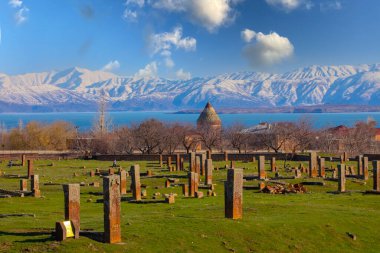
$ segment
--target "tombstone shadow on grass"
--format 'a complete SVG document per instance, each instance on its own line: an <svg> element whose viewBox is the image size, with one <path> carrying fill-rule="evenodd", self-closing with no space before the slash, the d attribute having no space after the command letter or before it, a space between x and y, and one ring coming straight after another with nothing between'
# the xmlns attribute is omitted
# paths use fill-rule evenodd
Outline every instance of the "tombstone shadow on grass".
<svg viewBox="0 0 380 253"><path fill-rule="evenodd" d="M22 232L12 232L0 231L0 236L19 236L23 237L40 236L45 235L49 237L43 238L30 239L20 240L16 240L15 242L27 243L32 242L45 242L54 241L54 232L52 231L34 231L26 232L28 231Z"/></svg>
<svg viewBox="0 0 380 253"><path fill-rule="evenodd" d="M103 243L104 241L104 232L88 231L80 231L80 236L89 238L89 239L99 242Z"/></svg>
<svg viewBox="0 0 380 253"><path fill-rule="evenodd" d="M122 202L126 202L134 204L152 204L165 203L167 202L163 199L161 200L153 199L149 199L136 200L132 197L122 197L121 200Z"/></svg>

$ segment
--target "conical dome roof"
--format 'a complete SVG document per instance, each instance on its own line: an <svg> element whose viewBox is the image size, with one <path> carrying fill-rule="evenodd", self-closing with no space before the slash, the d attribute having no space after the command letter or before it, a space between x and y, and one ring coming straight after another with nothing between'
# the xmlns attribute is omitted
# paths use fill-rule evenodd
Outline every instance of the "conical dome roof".
<svg viewBox="0 0 380 253"><path fill-rule="evenodd" d="M208 125L217 126L221 126L221 121L218 115L212 105L208 102L199 117L197 121L197 124L198 126L207 124Z"/></svg>

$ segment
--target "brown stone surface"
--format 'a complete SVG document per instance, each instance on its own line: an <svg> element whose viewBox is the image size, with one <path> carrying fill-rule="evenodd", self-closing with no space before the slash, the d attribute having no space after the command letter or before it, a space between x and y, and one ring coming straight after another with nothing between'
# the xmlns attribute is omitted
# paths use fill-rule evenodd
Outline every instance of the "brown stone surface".
<svg viewBox="0 0 380 253"><path fill-rule="evenodd" d="M212 152L209 150L207 150L206 153L207 159L212 159Z"/></svg>
<svg viewBox="0 0 380 253"><path fill-rule="evenodd" d="M64 224L62 223L64 222L56 222L55 227L55 237L57 241L62 241L66 240L66 228Z"/></svg>
<svg viewBox="0 0 380 253"><path fill-rule="evenodd" d="M265 156L259 156L258 167L258 173L259 179L264 179L266 178L265 165Z"/></svg>
<svg viewBox="0 0 380 253"><path fill-rule="evenodd" d="M133 198L138 201L141 200L141 192L140 173L140 168L138 164L134 164L136 165L131 166L131 186L133 194Z"/></svg>
<svg viewBox="0 0 380 253"><path fill-rule="evenodd" d="M363 176L363 156L361 155L360 154L357 158L357 175L359 176Z"/></svg>
<svg viewBox="0 0 380 253"><path fill-rule="evenodd" d="M273 157L271 159L271 170L272 172L276 172L276 159L277 158Z"/></svg>
<svg viewBox="0 0 380 253"><path fill-rule="evenodd" d="M121 195L127 194L127 172L124 170L120 170L119 174L120 178L120 191Z"/></svg>
<svg viewBox="0 0 380 253"><path fill-rule="evenodd" d="M95 177L95 173L92 169L90 172L90 177Z"/></svg>
<svg viewBox="0 0 380 253"><path fill-rule="evenodd" d="M199 174L195 172L191 172L188 174L189 182L189 195L190 197L194 197L195 196L195 192L199 191L198 190L199 178Z"/></svg>
<svg viewBox="0 0 380 253"><path fill-rule="evenodd" d="M364 180L368 180L369 178L369 168L368 163L369 165L368 158L369 157L363 157L363 178Z"/></svg>
<svg viewBox="0 0 380 253"><path fill-rule="evenodd" d="M173 157L169 156L167 158L167 168L170 172L171 170L172 162L172 158Z"/></svg>
<svg viewBox="0 0 380 253"><path fill-rule="evenodd" d="M190 152L189 157L189 168L190 172L196 172L195 163L196 157L195 159L196 155L195 152Z"/></svg>
<svg viewBox="0 0 380 253"><path fill-rule="evenodd" d="M312 177L316 177L317 175L317 153L315 151L311 151L313 152L310 152L309 157L309 170L308 168L309 176Z"/></svg>
<svg viewBox="0 0 380 253"><path fill-rule="evenodd" d="M184 167L184 158L181 158L180 161L180 166L182 172L185 168Z"/></svg>
<svg viewBox="0 0 380 253"><path fill-rule="evenodd" d="M113 168L109 168L108 173L110 175L114 175L114 169Z"/></svg>
<svg viewBox="0 0 380 253"><path fill-rule="evenodd" d="M195 172L199 175L200 175L201 165L201 160L200 156L197 155L195 158Z"/></svg>
<svg viewBox="0 0 380 253"><path fill-rule="evenodd" d="M196 192L195 193L195 197L199 199L199 198L203 198L204 196L203 192L199 191L198 191Z"/></svg>
<svg viewBox="0 0 380 253"><path fill-rule="evenodd" d="M226 150L224 153L224 158L225 162L228 162L228 153Z"/></svg>
<svg viewBox="0 0 380 253"><path fill-rule="evenodd" d="M262 190L266 187L265 183L264 182L260 182L259 185L259 189Z"/></svg>
<svg viewBox="0 0 380 253"><path fill-rule="evenodd" d="M28 164L27 168L28 167L27 171L28 179L31 179L32 175L34 175L34 171L33 160L29 159L28 161L27 159L27 166Z"/></svg>
<svg viewBox="0 0 380 253"><path fill-rule="evenodd" d="M165 188L170 188L171 185L170 180L167 179L165 182Z"/></svg>
<svg viewBox="0 0 380 253"><path fill-rule="evenodd" d="M39 197L41 196L39 186L39 176L37 175L32 175L31 178L31 190L34 197Z"/></svg>
<svg viewBox="0 0 380 253"><path fill-rule="evenodd" d="M182 187L182 192L185 197L188 197L189 195L189 185L187 184L183 184Z"/></svg>
<svg viewBox="0 0 380 253"><path fill-rule="evenodd" d="M205 163L206 170L205 173L205 184L207 185L211 185L212 183L213 172L213 168L212 159L207 159Z"/></svg>
<svg viewBox="0 0 380 253"><path fill-rule="evenodd" d="M235 161L231 160L230 163L230 167L228 168L234 169L235 167Z"/></svg>
<svg viewBox="0 0 380 253"><path fill-rule="evenodd" d="M206 163L207 157L206 153L202 153L200 156L201 162L201 175L204 176L205 176L206 172Z"/></svg>
<svg viewBox="0 0 380 253"><path fill-rule="evenodd" d="M176 154L176 171L181 171L181 163L180 154Z"/></svg>
<svg viewBox="0 0 380 253"><path fill-rule="evenodd" d="M25 165L26 167L26 155L23 154L21 157L22 163L23 168Z"/></svg>
<svg viewBox="0 0 380 253"><path fill-rule="evenodd" d="M121 216L121 207L120 202L121 198L120 191L120 177L116 175L112 175L103 178L103 185L104 207L104 243L117 243L121 242L121 228L120 224Z"/></svg>
<svg viewBox="0 0 380 253"><path fill-rule="evenodd" d="M302 176L302 174L300 170L298 169L296 169L295 172L295 177L297 178L301 178Z"/></svg>
<svg viewBox="0 0 380 253"><path fill-rule="evenodd" d="M325 178L325 158L320 158L319 161L319 177Z"/></svg>
<svg viewBox="0 0 380 253"><path fill-rule="evenodd" d="M79 228L80 228L80 185L78 184L65 184L64 186L63 184L64 197L65 219L65 220L69 220Z"/></svg>
<svg viewBox="0 0 380 253"><path fill-rule="evenodd" d="M163 166L163 157L160 153L159 158L159 165L161 169Z"/></svg>
<svg viewBox="0 0 380 253"><path fill-rule="evenodd" d="M175 202L175 196L172 194L168 194L170 195L165 198L165 202L169 204L174 204Z"/></svg>
<svg viewBox="0 0 380 253"><path fill-rule="evenodd" d="M235 219L241 219L243 212L242 206L243 206L243 169L228 169L227 174L227 180L225 183L225 217Z"/></svg>
<svg viewBox="0 0 380 253"><path fill-rule="evenodd" d="M28 189L28 180L26 179L21 179L20 182L20 191L27 191Z"/></svg>
<svg viewBox="0 0 380 253"><path fill-rule="evenodd" d="M345 192L346 190L345 185L346 181L345 170L345 164L339 164L338 167L338 191L341 192Z"/></svg>

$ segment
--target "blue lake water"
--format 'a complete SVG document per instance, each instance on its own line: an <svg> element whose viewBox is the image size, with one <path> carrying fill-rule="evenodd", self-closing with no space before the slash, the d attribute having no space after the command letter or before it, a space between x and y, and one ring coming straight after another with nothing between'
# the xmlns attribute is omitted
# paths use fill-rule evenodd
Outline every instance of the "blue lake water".
<svg viewBox="0 0 380 253"><path fill-rule="evenodd" d="M286 113L261 113L239 114L219 114L224 126L229 126L235 123L239 123L248 126L255 125L262 122L295 121L303 117L310 118L315 128L331 127L341 125L352 126L358 121L365 121L370 117L377 121L380 127L380 112L372 113ZM44 123L48 123L61 120L67 121L78 127L82 131L90 129L96 119L98 114L94 112L72 112L68 113L12 113L10 114L6 113L0 114L0 124L4 124L7 129L13 128L18 126L20 120L25 124L31 121L38 121ZM148 119L153 118L167 122L181 122L195 124L199 114L175 114L171 112L110 112L108 115L114 127L125 125L129 126L134 123L138 123Z"/></svg>

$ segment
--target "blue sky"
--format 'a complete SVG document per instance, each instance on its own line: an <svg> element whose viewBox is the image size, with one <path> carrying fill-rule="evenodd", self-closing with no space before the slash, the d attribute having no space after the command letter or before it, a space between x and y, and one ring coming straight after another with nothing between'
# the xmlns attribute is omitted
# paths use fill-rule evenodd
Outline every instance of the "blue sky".
<svg viewBox="0 0 380 253"><path fill-rule="evenodd" d="M67 0L63 1L43 0L0 0L0 21L1 33L0 56L0 72L10 74L56 70L61 70L75 66L96 70L104 69L122 75L156 75L172 78L185 78L200 76L206 76L237 71L256 71L283 72L315 64L328 65L374 63L380 63L380 0L374 0L144 0Z"/></svg>

